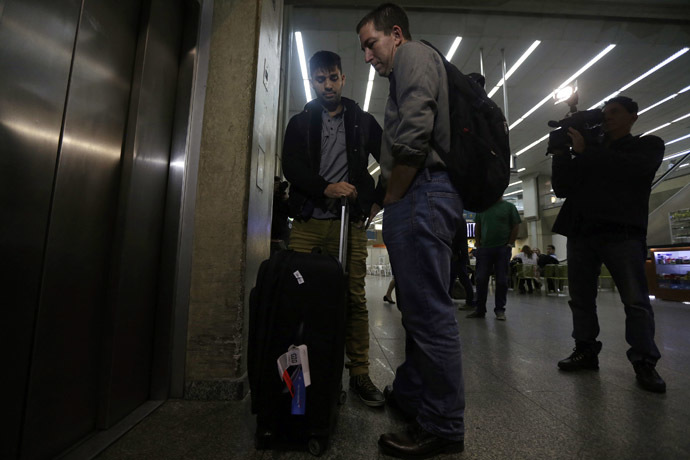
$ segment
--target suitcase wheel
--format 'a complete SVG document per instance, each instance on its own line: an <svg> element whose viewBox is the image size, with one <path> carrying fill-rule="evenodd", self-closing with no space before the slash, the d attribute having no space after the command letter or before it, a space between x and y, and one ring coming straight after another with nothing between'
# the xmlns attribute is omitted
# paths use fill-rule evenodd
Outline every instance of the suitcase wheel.
<svg viewBox="0 0 690 460"><path fill-rule="evenodd" d="M325 449L326 445L325 440L317 438L311 437L313 438L309 438L307 446L309 453L316 457L321 456Z"/></svg>
<svg viewBox="0 0 690 460"><path fill-rule="evenodd" d="M347 397L347 392L345 391L341 391L339 395L338 402L339 405L343 405L346 403Z"/></svg>
<svg viewBox="0 0 690 460"><path fill-rule="evenodd" d="M262 450L270 448L271 440L272 436L270 432L265 432L267 433L259 434L257 433L255 437L255 446L257 450Z"/></svg>

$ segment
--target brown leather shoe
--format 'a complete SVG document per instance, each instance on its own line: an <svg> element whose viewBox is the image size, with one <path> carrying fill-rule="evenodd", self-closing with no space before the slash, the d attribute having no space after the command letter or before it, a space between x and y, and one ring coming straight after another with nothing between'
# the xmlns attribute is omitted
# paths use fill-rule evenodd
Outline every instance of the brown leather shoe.
<svg viewBox="0 0 690 460"><path fill-rule="evenodd" d="M430 458L443 453L458 453L464 451L464 440L451 440L439 437L426 431L418 423L413 423L404 432L398 433L389 433L381 435L378 442L382 452L387 455L399 458L408 459L423 459Z"/></svg>

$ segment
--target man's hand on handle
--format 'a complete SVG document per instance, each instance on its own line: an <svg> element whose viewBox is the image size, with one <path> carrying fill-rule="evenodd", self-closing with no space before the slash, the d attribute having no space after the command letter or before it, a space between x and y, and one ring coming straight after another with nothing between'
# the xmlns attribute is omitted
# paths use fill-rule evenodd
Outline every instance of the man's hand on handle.
<svg viewBox="0 0 690 460"><path fill-rule="evenodd" d="M348 199L353 200L357 198L357 192L356 187L346 182L337 182L339 183L329 184L324 191L324 195L329 198L335 199L343 197L347 197Z"/></svg>

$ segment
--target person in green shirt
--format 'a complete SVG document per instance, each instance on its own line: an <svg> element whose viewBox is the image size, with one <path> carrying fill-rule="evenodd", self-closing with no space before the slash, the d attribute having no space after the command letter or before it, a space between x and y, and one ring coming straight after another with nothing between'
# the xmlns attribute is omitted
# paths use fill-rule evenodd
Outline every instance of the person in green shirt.
<svg viewBox="0 0 690 460"><path fill-rule="evenodd" d="M466 318L484 318L486 313L486 307L489 279L493 272L496 282L494 311L498 320L505 320L505 307L507 298L509 265L511 251L517 236L518 226L521 221L518 211L512 203L500 199L487 210L476 215L476 238L475 243L477 298L475 311L469 314Z"/></svg>

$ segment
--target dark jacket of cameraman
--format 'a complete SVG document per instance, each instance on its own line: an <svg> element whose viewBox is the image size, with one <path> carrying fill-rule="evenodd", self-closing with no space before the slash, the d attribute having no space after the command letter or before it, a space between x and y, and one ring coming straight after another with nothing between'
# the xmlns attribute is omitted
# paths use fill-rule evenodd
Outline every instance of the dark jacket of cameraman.
<svg viewBox="0 0 690 460"><path fill-rule="evenodd" d="M285 134L283 150L283 171L287 180L291 183L289 202L291 217L307 220L311 217L315 206L327 210L328 204L324 191L329 183L319 175L321 154L322 115L323 107L316 99L306 104L305 109L290 120ZM374 180L367 170L369 153L379 162L382 130L372 115L362 110L354 101L343 97L341 100L345 111L344 118L348 167L348 182L357 188L357 200L350 208L350 218L355 221L366 219L374 202L381 204L383 199L384 191L379 180L379 186L375 187Z"/></svg>
<svg viewBox="0 0 690 460"><path fill-rule="evenodd" d="M568 236L586 235L601 233L621 233L642 238L646 237L648 218L648 204L653 178L662 161L665 147L662 139L653 135L641 137L629 134L606 145L587 145L583 153L573 156L569 153L560 152L553 156L552 169L552 186L557 197L567 198L553 226L553 232Z"/></svg>

